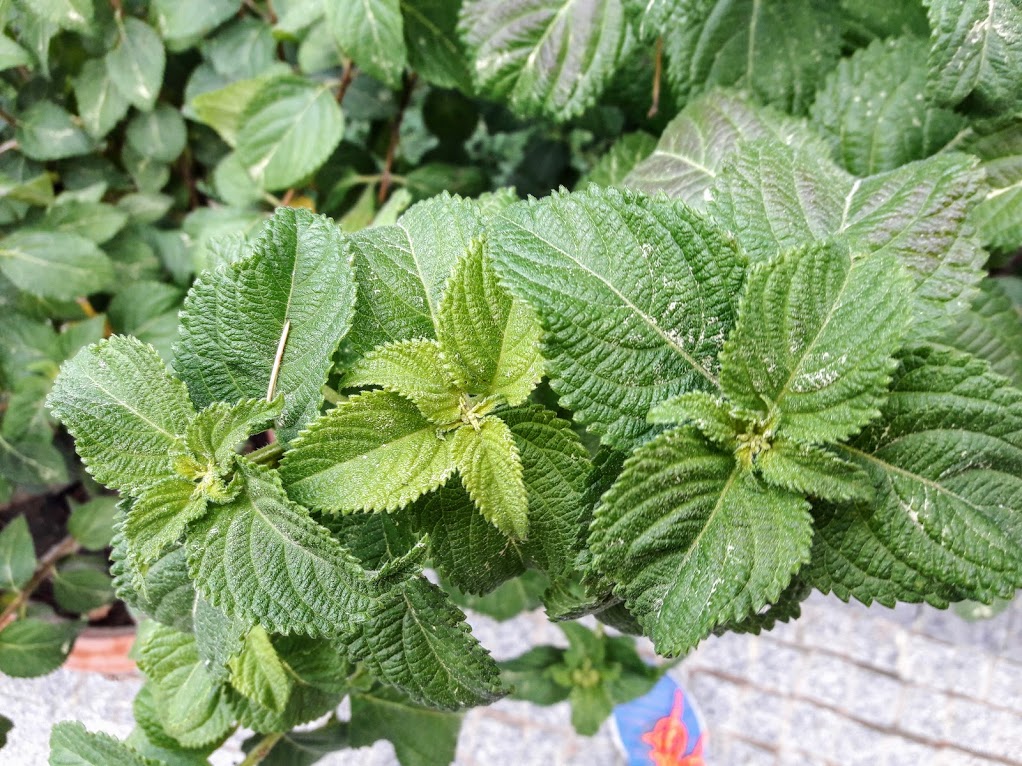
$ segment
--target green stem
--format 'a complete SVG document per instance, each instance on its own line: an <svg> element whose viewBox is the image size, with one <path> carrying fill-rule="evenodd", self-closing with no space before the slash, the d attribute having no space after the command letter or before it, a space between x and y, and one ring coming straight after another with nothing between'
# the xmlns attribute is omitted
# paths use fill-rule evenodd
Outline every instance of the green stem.
<svg viewBox="0 0 1022 766"><path fill-rule="evenodd" d="M272 465L276 463L283 454L283 446L278 442L274 442L252 452L248 455L248 459L257 464L264 465Z"/></svg>
<svg viewBox="0 0 1022 766"><path fill-rule="evenodd" d="M261 763L283 736L283 732L276 732L265 736L238 766L254 766Z"/></svg>

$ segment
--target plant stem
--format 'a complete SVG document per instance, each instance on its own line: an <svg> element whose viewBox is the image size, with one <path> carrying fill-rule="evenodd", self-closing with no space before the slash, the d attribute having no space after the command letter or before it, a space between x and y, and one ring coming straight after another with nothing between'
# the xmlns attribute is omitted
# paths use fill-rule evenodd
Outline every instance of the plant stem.
<svg viewBox="0 0 1022 766"><path fill-rule="evenodd" d="M31 595L51 573L53 569L60 560L77 552L80 548L79 542L69 535L49 549L38 562L37 568L28 582L0 614L0 626L5 626L9 620L28 600Z"/></svg>
<svg viewBox="0 0 1022 766"><path fill-rule="evenodd" d="M4 109L0 107L0 119L8 123L10 126L15 127L18 125L18 120L10 113Z"/></svg>
<svg viewBox="0 0 1022 766"><path fill-rule="evenodd" d="M392 169L400 137L400 128L418 77L413 73L407 73L404 79L404 85L399 106L399 110L391 126L391 135L386 157L384 170L381 177L377 201L380 206L385 202L389 193L392 180Z"/></svg>
<svg viewBox="0 0 1022 766"><path fill-rule="evenodd" d="M283 446L278 442L273 442L248 454L248 459L257 464L264 465L273 465L283 454Z"/></svg>
<svg viewBox="0 0 1022 766"><path fill-rule="evenodd" d="M345 63L340 84L336 96L336 100L338 104L342 103L348 89L355 75L355 71L352 60L348 59Z"/></svg>
<svg viewBox="0 0 1022 766"><path fill-rule="evenodd" d="M654 74L652 93L652 104L647 114L647 118L653 118L658 113L659 109L662 73L663 47L663 36L657 38L655 51Z"/></svg>
<svg viewBox="0 0 1022 766"><path fill-rule="evenodd" d="M283 736L283 732L277 732L265 736L238 766L254 766L261 763Z"/></svg>

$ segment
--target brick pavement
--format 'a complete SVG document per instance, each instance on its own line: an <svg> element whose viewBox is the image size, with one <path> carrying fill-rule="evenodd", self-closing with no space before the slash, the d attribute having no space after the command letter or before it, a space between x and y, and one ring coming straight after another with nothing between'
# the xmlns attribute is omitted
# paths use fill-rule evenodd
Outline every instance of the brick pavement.
<svg viewBox="0 0 1022 766"><path fill-rule="evenodd" d="M708 766L1022 766L1022 598L993 620L971 623L930 607L869 608L816 596L806 603L803 619L759 637L732 635L710 639L673 671L699 703L711 733ZM544 708L507 700L467 714L457 754L457 766L541 765L608 766L621 763L606 725L595 738L579 737L571 730L567 705ZM0 709L16 721L8 747L0 751L0 764L14 766L45 764L48 729L57 720L80 718L90 727L123 736L131 729L130 703L138 682L60 672L30 682L0 677ZM562 643L560 632L539 614L529 614L501 626L485 617L472 617L476 632L499 660L514 656L535 643ZM391 745L381 742L370 748L338 754L322 761L323 766L391 766L395 762ZM215 766L227 766L241 759L236 749L228 748L217 756Z"/></svg>

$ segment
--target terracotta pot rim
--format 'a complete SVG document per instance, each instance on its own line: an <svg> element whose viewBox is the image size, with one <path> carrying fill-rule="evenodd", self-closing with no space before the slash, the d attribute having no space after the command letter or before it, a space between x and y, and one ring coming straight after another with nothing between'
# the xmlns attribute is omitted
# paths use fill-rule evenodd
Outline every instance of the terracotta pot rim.
<svg viewBox="0 0 1022 766"><path fill-rule="evenodd" d="M64 665L68 669L81 672L95 672L107 675L133 675L137 670L135 662L129 657L136 636L137 626L129 626L86 626L78 636Z"/></svg>

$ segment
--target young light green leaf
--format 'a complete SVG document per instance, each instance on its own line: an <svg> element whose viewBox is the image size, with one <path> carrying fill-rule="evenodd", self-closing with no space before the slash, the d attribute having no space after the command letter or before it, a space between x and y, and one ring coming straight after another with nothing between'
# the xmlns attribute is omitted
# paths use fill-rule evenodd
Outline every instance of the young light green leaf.
<svg viewBox="0 0 1022 766"><path fill-rule="evenodd" d="M31 65L32 61L31 55L15 42L5 35L0 35L0 70L5 70L21 66Z"/></svg>
<svg viewBox="0 0 1022 766"><path fill-rule="evenodd" d="M895 169L904 164L930 156L946 145L965 126L965 118L947 109L934 105L925 98L927 75L925 40L903 37L887 40L877 40L868 47L841 61L824 83L812 108L812 121L821 128L841 165L856 176L865 176Z"/></svg>
<svg viewBox="0 0 1022 766"><path fill-rule="evenodd" d="M106 136L126 114L131 104L114 83L103 60L91 59L84 63L79 74L74 80L74 92L80 118L87 132L96 140Z"/></svg>
<svg viewBox="0 0 1022 766"><path fill-rule="evenodd" d="M130 559L136 567L141 567L157 559L166 548L179 540L190 523L202 517L207 511L208 498L193 481L175 476L157 481L141 492L128 511L124 529L124 535Z"/></svg>
<svg viewBox="0 0 1022 766"><path fill-rule="evenodd" d="M545 347L552 387L561 395L561 403L608 444L628 449L651 431L645 417L653 404L689 389L716 387L717 355L734 320L744 263L733 241L704 218L678 203L613 189L590 190L509 206L495 218L487 245L497 273L512 292L535 308L546 330Z"/></svg>
<svg viewBox="0 0 1022 766"><path fill-rule="evenodd" d="M215 402L199 413L189 426L185 436L185 442L193 455L209 460L223 472L231 468L231 460L239 446L252 435L266 430L281 412L283 405L282 397L278 396L271 402L261 399L246 399L233 406L222 402Z"/></svg>
<svg viewBox="0 0 1022 766"><path fill-rule="evenodd" d="M372 690L352 694L351 701L350 739L352 747L365 747L385 738L392 743L402 766L446 766L454 761L462 717L458 714L416 705L397 689L380 685Z"/></svg>
<svg viewBox="0 0 1022 766"><path fill-rule="evenodd" d="M626 44L626 24L621 0L599 0L582 4L571 0L470 0L462 7L460 25L462 37L475 61L474 73L479 91L490 98L506 101L518 113L564 120L582 113L595 102L615 70Z"/></svg>
<svg viewBox="0 0 1022 766"><path fill-rule="evenodd" d="M135 493L170 474L171 453L181 449L180 437L195 414L184 386L171 377L155 350L130 337L114 336L80 352L63 366L48 400L51 409L76 439L76 450L96 479L111 488Z"/></svg>
<svg viewBox="0 0 1022 766"><path fill-rule="evenodd" d="M119 766L158 766L158 762L143 757L127 745L104 733L90 733L81 723L64 721L55 725L51 733L50 744L49 766L108 766L115 763Z"/></svg>
<svg viewBox="0 0 1022 766"><path fill-rule="evenodd" d="M313 423L293 445L281 464L281 476L290 496L301 503L315 509L331 511L393 511L445 483L455 468L450 439L441 438L436 425L425 418L411 401L386 391L373 391L353 397Z"/></svg>
<svg viewBox="0 0 1022 766"><path fill-rule="evenodd" d="M166 55L163 43L158 34L146 23L133 17L122 18L118 16L118 45L106 54L105 62L108 75L123 97L140 110L148 111L153 108L162 86L166 61Z"/></svg>
<svg viewBox="0 0 1022 766"><path fill-rule="evenodd" d="M1018 307L1012 300L1003 286L1007 281L1003 279L986 278L980 284L980 291L973 301L970 310L957 316L955 323L938 340L938 344L948 346L974 355L990 363L993 371L1010 379L1016 388L1022 388L1022 316Z"/></svg>
<svg viewBox="0 0 1022 766"><path fill-rule="evenodd" d="M106 289L113 279L113 268L109 257L92 242L76 234L22 229L12 233L0 240L0 271L20 289L35 295L56 300L72 300L77 297L84 297Z"/></svg>
<svg viewBox="0 0 1022 766"><path fill-rule="evenodd" d="M245 637L242 651L229 661L231 676L230 682L235 689L258 704L277 712L284 712L292 689L292 681L264 629L258 625L254 625Z"/></svg>
<svg viewBox="0 0 1022 766"><path fill-rule="evenodd" d="M876 488L876 500L870 507L821 509L809 581L844 598L853 596L865 602L927 601L946 603L951 590L961 597L988 602L995 597L1010 597L1022 584L1022 526L1017 504L1022 487L1022 394L980 361L957 352L923 349L904 355L881 418L850 445L836 448L838 454L864 468Z"/></svg>
<svg viewBox="0 0 1022 766"><path fill-rule="evenodd" d="M329 158L344 133L344 117L329 86L298 77L286 76L267 81L246 106L241 117L236 149L239 158L254 181L263 189L271 191L293 186L320 167Z"/></svg>
<svg viewBox="0 0 1022 766"><path fill-rule="evenodd" d="M41 161L57 160L87 154L94 148L93 142L74 122L71 115L61 107L49 101L39 100L25 110L16 127L15 135L20 150L27 157Z"/></svg>
<svg viewBox="0 0 1022 766"><path fill-rule="evenodd" d="M944 105L955 106L971 95L979 108L989 110L1017 110L1021 99L1018 84L1018 73L1022 67L1022 8L1013 0L927 0L931 29L929 62L930 76L929 95Z"/></svg>
<svg viewBox="0 0 1022 766"><path fill-rule="evenodd" d="M416 577L403 583L384 597L350 646L350 653L361 660L375 677L388 684L397 687L420 703L433 708L451 710L493 702L504 694L497 665L473 636L463 614L440 588L421 577Z"/></svg>
<svg viewBox="0 0 1022 766"><path fill-rule="evenodd" d="M331 365L332 354L351 323L355 293L348 245L331 221L303 210L281 207L265 226L253 249L253 255L224 269L202 275L192 287L181 315L181 334L174 367L188 385L194 401L203 407L217 400L233 404L242 399L266 398L281 340L285 341L274 391L284 394L284 410L277 423L278 437L286 442L318 414L322 388Z"/></svg>
<svg viewBox="0 0 1022 766"><path fill-rule="evenodd" d="M793 113L806 111L824 75L838 60L841 50L839 19L831 0L700 0L685 0L662 27L667 78L682 101L715 86L737 86L752 92L759 100Z"/></svg>
<svg viewBox="0 0 1022 766"><path fill-rule="evenodd" d="M484 256L482 241L475 241L457 265L445 290L438 317L437 334L446 368L463 390L471 394L501 396L513 407L525 401L543 375L543 360L539 350L541 329L537 318L530 307L512 297L498 282L489 260Z"/></svg>
<svg viewBox="0 0 1022 766"><path fill-rule="evenodd" d="M25 515L19 515L7 524L0 532L0 590L19 590L31 577L35 569L36 561L34 546Z"/></svg>
<svg viewBox="0 0 1022 766"><path fill-rule="evenodd" d="M334 636L352 628L367 612L374 591L366 573L326 530L313 521L305 509L289 500L274 473L239 458L238 471L245 487L233 501L216 507L189 530L187 546L190 573L203 598L232 616L241 616L259 624L272 633L301 633L312 636Z"/></svg>
<svg viewBox="0 0 1022 766"><path fill-rule="evenodd" d="M869 502L873 496L873 486L866 473L854 464L842 459L827 449L799 444L785 440L777 440L766 450L757 455L755 468L767 483L792 492L835 502Z"/></svg>
<svg viewBox="0 0 1022 766"><path fill-rule="evenodd" d="M399 0L335 0L325 4L326 20L339 47L361 69L394 90L400 87L402 74L407 64L407 58L402 15Z"/></svg>
<svg viewBox="0 0 1022 766"><path fill-rule="evenodd" d="M425 339L415 339L386 344L375 349L355 362L344 379L345 387L379 386L390 392L400 394L414 403L425 417L437 424L444 425L459 421L462 413L461 392L452 379L444 360L444 354L438 341Z"/></svg>
<svg viewBox="0 0 1022 766"><path fill-rule="evenodd" d="M687 652L721 623L742 619L777 599L794 573L808 560L813 531L807 503L800 495L762 486L752 473L737 464L734 457L710 445L690 427L666 432L636 451L626 463L624 471L598 507L590 538L594 567L615 581L615 589L652 639L659 653L671 657Z"/></svg>
<svg viewBox="0 0 1022 766"><path fill-rule="evenodd" d="M853 258L842 244L818 244L791 251L771 262L750 269L737 323L721 353L721 385L728 397L745 410L764 411L770 432L805 443L838 442L848 438L877 416L895 363L893 359L910 318L910 286L894 257L881 253Z"/></svg>
<svg viewBox="0 0 1022 766"><path fill-rule="evenodd" d="M72 622L50 622L30 617L11 621L0 632L0 672L14 678L33 678L51 673L61 666L69 653L80 627Z"/></svg>
<svg viewBox="0 0 1022 766"><path fill-rule="evenodd" d="M529 526L527 494L523 479L523 469L520 456L512 434L504 421L496 417L486 417L477 426L463 426L453 434L451 452L463 484L482 516L510 538L517 540L527 539Z"/></svg>

